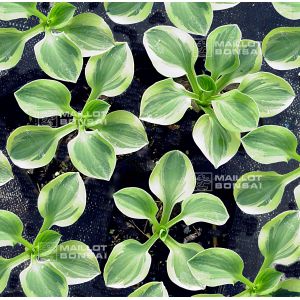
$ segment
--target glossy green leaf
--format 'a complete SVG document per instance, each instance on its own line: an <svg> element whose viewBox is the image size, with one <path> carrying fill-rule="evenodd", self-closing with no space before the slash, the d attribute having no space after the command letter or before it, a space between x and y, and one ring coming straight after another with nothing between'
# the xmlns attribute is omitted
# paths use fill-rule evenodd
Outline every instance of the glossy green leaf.
<svg viewBox="0 0 300 300"><path fill-rule="evenodd" d="M35 255L38 257L42 257L46 255L51 253L58 245L62 236L62 235L55 231L51 230L47 230L42 232L36 237L36 238L33 245L34 247Z"/></svg>
<svg viewBox="0 0 300 300"><path fill-rule="evenodd" d="M237 152L240 145L240 134L236 132L231 132L225 129L219 122L213 112L209 114L205 114L200 117L196 123L193 129L193 138L195 142L207 159L217 168L222 165L229 161Z"/></svg>
<svg viewBox="0 0 300 300"><path fill-rule="evenodd" d="M150 282L143 285L130 294L128 297L168 297L168 293L163 283L164 282L157 282L153 281L155 282Z"/></svg>
<svg viewBox="0 0 300 300"><path fill-rule="evenodd" d="M77 128L72 123L59 128L52 128L48 126L35 126L29 125L20 127L11 133L7 141L7 151L13 163L19 167L27 169L42 167L48 164L53 159L60 139Z"/></svg>
<svg viewBox="0 0 300 300"><path fill-rule="evenodd" d="M295 135L291 131L286 128L281 126L271 125L266 125L257 128L246 135L242 138L242 143L247 153L251 158L260 163L265 164L280 162L282 161L287 162L291 159L297 157L298 155L296 151L298 143Z"/></svg>
<svg viewBox="0 0 300 300"><path fill-rule="evenodd" d="M28 18L33 14L36 9L36 2L1 2L0 5L0 20L8 21L10 20L22 18Z"/></svg>
<svg viewBox="0 0 300 300"><path fill-rule="evenodd" d="M120 190L113 195L115 203L117 207L123 214L132 218L139 219L147 219L152 222L155 218L158 211L158 207L153 199L150 194L143 190L139 188L133 187L128 188L124 188Z"/></svg>
<svg viewBox="0 0 300 300"><path fill-rule="evenodd" d="M153 193L162 201L164 205L171 208L177 203L182 201L188 197L192 195L196 184L196 179L193 167L190 160L185 154L178 150L174 150L166 153L162 157L157 163L150 176L149 183L150 188Z"/></svg>
<svg viewBox="0 0 300 300"><path fill-rule="evenodd" d="M212 8L214 11L217 10L222 10L226 9L231 8L239 4L239 2L211 2Z"/></svg>
<svg viewBox="0 0 300 300"><path fill-rule="evenodd" d="M299 297L300 295L300 280L295 278L291 278L284 281L279 284L277 290L272 293L272 297Z"/></svg>
<svg viewBox="0 0 300 300"><path fill-rule="evenodd" d="M187 32L192 34L201 35L205 36L208 32L210 28L212 22L213 16L213 12L210 3L204 2L165 2L165 8L169 19L176 27L181 29Z"/></svg>
<svg viewBox="0 0 300 300"><path fill-rule="evenodd" d="M287 211L278 215L270 221L263 226L260 232L258 240L259 249L265 258L266 261L270 264L274 263L284 265L289 265L299 260L300 254L300 211Z"/></svg>
<svg viewBox="0 0 300 300"><path fill-rule="evenodd" d="M89 128L101 124L104 120L109 110L110 106L107 102L100 100L91 100L86 103L82 112L82 117L84 121L85 126Z"/></svg>
<svg viewBox="0 0 300 300"><path fill-rule="evenodd" d="M112 145L104 139L95 131L80 131L76 137L71 140L68 144L68 149L71 161L76 168L83 174L90 177L99 179L108 180L110 179L114 170L116 163L116 157L114 149Z"/></svg>
<svg viewBox="0 0 300 300"><path fill-rule="evenodd" d="M233 284L240 280L243 271L244 265L243 261L239 255L233 251L228 249L222 248L210 248L199 253L189 260L188 264L192 273L199 281L208 286L217 286L227 284Z"/></svg>
<svg viewBox="0 0 300 300"><path fill-rule="evenodd" d="M24 112L30 116L36 118L43 118L55 116L60 116L70 111L70 107L71 95L69 91L66 86L59 82L53 80L43 79L32 81L25 85L17 91L15 93L15 97L19 105Z"/></svg>
<svg viewBox="0 0 300 300"><path fill-rule="evenodd" d="M198 193L192 195L188 198L183 201L180 215L182 220L188 225L198 222L204 222L217 225L224 225L229 217L227 210L222 201L217 197L211 194L207 193Z"/></svg>
<svg viewBox="0 0 300 300"><path fill-rule="evenodd" d="M57 2L56 4L55 2L49 13L47 19L47 24L51 27L49 28L57 29L61 28L67 24L72 18L75 12L76 8L75 6L69 3L65 2Z"/></svg>
<svg viewBox="0 0 300 300"><path fill-rule="evenodd" d="M260 71L262 63L262 53L260 43L252 40L245 40L240 41L239 48L239 60L240 62L239 67L232 72L223 76L220 80L221 81L227 82L227 84L239 82L243 79L244 76L251 73L255 73Z"/></svg>
<svg viewBox="0 0 300 300"><path fill-rule="evenodd" d="M104 6L107 14L113 22L120 24L132 24L140 22L144 20L148 17L151 12L154 3L146 2L104 2Z"/></svg>
<svg viewBox="0 0 300 300"><path fill-rule="evenodd" d="M0 256L0 293L2 293L6 287L10 276L11 270L10 263L9 259L6 259Z"/></svg>
<svg viewBox="0 0 300 300"><path fill-rule="evenodd" d="M298 185L294 190L294 194L295 200L297 204L299 211L300 209L300 185Z"/></svg>
<svg viewBox="0 0 300 300"><path fill-rule="evenodd" d="M191 98L187 90L180 84L174 82L172 78L170 78L157 82L148 88L144 93L142 97L140 112L140 119L152 123L162 125L170 125L175 123L179 121L183 116L189 107L191 107Z"/></svg>
<svg viewBox="0 0 300 300"><path fill-rule="evenodd" d="M143 280L147 275L149 271L151 263L151 257L146 246L135 240L126 240L119 244L114 247L109 257L104 269L104 274L103 274L106 286L116 288L125 288L136 284Z"/></svg>
<svg viewBox="0 0 300 300"><path fill-rule="evenodd" d="M146 132L144 127L140 120L133 114L129 112L123 110L119 110L110 113L106 116L102 124L97 127L99 134L110 143L113 147L117 155L128 154L139 150L148 144L148 140Z"/></svg>
<svg viewBox="0 0 300 300"><path fill-rule="evenodd" d="M20 273L20 279L22 288L24 292L27 297L67 297L68 293L68 287L65 276L60 272L48 262L39 262L33 259L29 267L28 267Z"/></svg>
<svg viewBox="0 0 300 300"><path fill-rule="evenodd" d="M169 278L177 285L183 288L190 290L200 290L205 288L205 285L200 282L197 278L193 276L188 266L188 260L195 256L195 255L203 250L203 247L196 243L181 244L177 242L169 236L165 239L165 244L169 247L170 253L167 259L167 270Z"/></svg>
<svg viewBox="0 0 300 300"><path fill-rule="evenodd" d="M49 76L55 79L72 82L76 82L80 74L82 68L83 62L82 56L80 51L78 47L65 36L64 33L55 33L48 31L45 36L44 39L37 43L34 48L37 61L42 70Z"/></svg>
<svg viewBox="0 0 300 300"><path fill-rule="evenodd" d="M41 215L44 219L44 223L48 225L49 228L54 225L62 227L70 226L77 221L84 211L86 203L86 192L83 180L78 173L69 172L59 176L48 183L41 189L38 200L38 208Z"/></svg>
<svg viewBox="0 0 300 300"><path fill-rule="evenodd" d="M259 110L257 105L253 99L245 94L242 93L237 90L231 90L231 91L221 94L213 98L212 105L217 118L223 127L228 130L232 132L246 132L254 129L258 126L259 116Z"/></svg>
<svg viewBox="0 0 300 300"><path fill-rule="evenodd" d="M13 213L8 211L2 210L0 210L0 247L7 246L14 246L22 237L23 228L23 224L19 217Z"/></svg>
<svg viewBox="0 0 300 300"><path fill-rule="evenodd" d="M274 29L266 35L263 41L262 45L262 49L264 57L266 61L272 68L280 70L287 70L294 69L300 67L300 55L298 54L300 50L300 46L299 42L300 36L300 27L280 27Z"/></svg>
<svg viewBox="0 0 300 300"><path fill-rule="evenodd" d="M285 187L284 176L279 174L275 172L261 172L253 172L247 173L240 177L236 183L234 187L234 197L240 209L246 213L251 214L261 214L270 212L274 210L279 204L282 198L284 191Z"/></svg>
<svg viewBox="0 0 300 300"><path fill-rule="evenodd" d="M247 76L243 79L238 89L245 94L249 96L257 103L260 113L260 117L270 117L275 115L281 112L287 108L292 102L295 97L295 93L289 83L282 78L271 73L265 72L259 72Z"/></svg>
<svg viewBox="0 0 300 300"><path fill-rule="evenodd" d="M0 150L0 187L8 182L14 178L13 171L12 173L12 168L8 160L4 154Z"/></svg>
<svg viewBox="0 0 300 300"><path fill-rule="evenodd" d="M0 70L10 69L16 65L20 60L22 56L25 44L27 40L26 33L25 31L20 31L14 28L0 28L0 41L1 39L0 48Z"/></svg>
<svg viewBox="0 0 300 300"><path fill-rule="evenodd" d="M268 268L263 270L263 271L259 273L254 282L255 288L255 294L260 296L269 294L276 289L276 287L279 283L283 275L283 273L279 272L274 269L270 268Z"/></svg>
<svg viewBox="0 0 300 300"><path fill-rule="evenodd" d="M221 75L228 74L232 72L238 68L240 63L239 58L239 46L241 39L241 32L238 26L233 24L218 27L209 34L207 38L206 45L206 57L205 66L208 71L210 71L213 79L217 79Z"/></svg>
<svg viewBox="0 0 300 300"><path fill-rule="evenodd" d="M272 4L275 9L279 14L288 19L292 20L296 20L300 19L300 3L298 2L272 2Z"/></svg>
<svg viewBox="0 0 300 300"><path fill-rule="evenodd" d="M115 43L113 35L110 28L104 20L99 16L93 13L81 13L73 18L67 25L67 26L62 29L66 36L76 44L81 51L83 57L88 57L98 55L108 50L113 47Z"/></svg>
<svg viewBox="0 0 300 300"><path fill-rule="evenodd" d="M93 93L100 95L104 95L109 97L113 97L122 94L128 88L132 81L134 73L134 63L132 54L130 49L127 43L117 43L113 48L106 52L102 54L95 56L91 57L88 62L85 70L85 74L88 85L92 88Z"/></svg>
<svg viewBox="0 0 300 300"><path fill-rule="evenodd" d="M89 247L85 244L79 241L72 240L60 244L57 248L52 254L47 257L51 262L51 264L57 268L66 278L68 284L71 285L84 283L91 280L100 274L99 264L95 255Z"/></svg>
<svg viewBox="0 0 300 300"><path fill-rule="evenodd" d="M201 91L202 91L203 95L203 96L207 97L211 96L215 92L217 88L214 80L209 76L205 74L204 74L197 76L197 82Z"/></svg>
<svg viewBox="0 0 300 300"><path fill-rule="evenodd" d="M160 74L167 77L179 77L191 73L196 61L198 57L198 48L196 42L189 34L182 30L171 26L156 26L146 31L143 39L143 43L148 55L153 65Z"/></svg>

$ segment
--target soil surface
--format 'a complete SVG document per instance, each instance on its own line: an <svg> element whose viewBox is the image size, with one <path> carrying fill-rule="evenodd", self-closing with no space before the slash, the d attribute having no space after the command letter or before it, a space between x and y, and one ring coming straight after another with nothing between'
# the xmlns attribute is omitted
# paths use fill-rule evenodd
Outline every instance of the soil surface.
<svg viewBox="0 0 300 300"><path fill-rule="evenodd" d="M287 187L281 204L274 212L259 216L253 216L242 213L235 204L232 193L232 187L235 180L244 173L256 170L273 170L283 174L298 167L296 162L262 165L251 160L241 148L235 157L225 165L216 170L203 155L192 140L192 129L200 114L189 111L177 125L164 127L145 123L150 144L136 153L119 157L114 174L110 182L96 180L84 177L88 198L86 210L78 222L67 228L57 228L63 235L63 240L77 239L89 245L97 253L102 271L109 254L114 245L128 238L135 238L142 242L146 241L146 235L151 229L146 222L129 219L117 211L111 195L120 188L134 186L142 188L149 192L148 182L149 176L157 160L168 151L178 149L187 154L192 161L197 177L197 191L207 190L223 200L230 214L230 218L226 225L217 227L203 223L187 226L180 222L169 232L178 242L191 241L200 243L206 248L215 245L229 248L240 254L245 263L245 273L250 279L254 278L263 260L257 245L257 237L261 226L276 215L286 210L295 208L293 190L297 182L292 183ZM143 33L149 28L161 24L170 25L162 3L156 3L149 18L143 22L137 24L124 26L115 24L106 16L102 3L75 3L78 12L94 12L104 18L110 26L117 41L127 41L133 53L135 62L135 77L129 89L122 95L108 100L112 110L124 109L138 115L141 97L145 89L157 81L164 78L153 68L142 44ZM55 158L47 167L33 170L24 170L14 167L15 178L0 189L0 209L9 210L19 215L24 224L26 237L32 242L42 222L37 209L37 199L40 188L60 173L75 171L67 155L66 145L69 137L61 142ZM11 131L24 124L51 124L55 126L62 121L54 118L39 121L28 117L18 106L13 94L17 89L30 81L49 77L41 71L35 59L33 47L42 37L42 34L27 43L22 59L16 67L10 70L0 72L0 149L4 151L7 138ZM300 26L300 22L283 18L275 11L270 3L242 3L233 8L215 12L211 30L221 25L233 23L238 24L241 29L243 38L261 41L271 29L282 26ZM171 296L190 296L196 293L178 287L168 279L165 262L169 252L162 242L157 242L151 250L152 264L149 274L143 283L155 280L163 281ZM134 289L113 289L105 287L102 274L90 282L70 287L70 296L126 296ZM298 96L291 106L280 115L260 121L260 125L273 124L285 126L291 130L300 138L299 108L300 102ZM83 70L77 84L65 83L72 93L72 106L80 111L88 97L89 89L86 83ZM264 62L262 69L281 76L287 80L299 95L299 83L298 70L284 71L273 70ZM3 296L23 296L18 276L23 266L14 270ZM0 27L16 27L21 30L28 29L38 21L33 18L26 20L21 19L8 22L0 21ZM197 64L197 74L204 73L205 37L195 37L199 46L200 54ZM223 293L227 295L233 295L241 291L241 285L206 289L206 293ZM288 267L277 266L279 270L284 271L287 277L300 277L300 262ZM20 252L22 247L9 248L0 248L0 256L9 257ZM44 13L49 10L49 3L40 3L39 6Z"/></svg>

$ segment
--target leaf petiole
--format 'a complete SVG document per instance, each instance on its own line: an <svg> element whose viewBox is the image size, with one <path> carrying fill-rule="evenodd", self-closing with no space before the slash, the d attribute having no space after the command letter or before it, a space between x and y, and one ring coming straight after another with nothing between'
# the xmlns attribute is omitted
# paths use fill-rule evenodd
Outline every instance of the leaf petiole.
<svg viewBox="0 0 300 300"><path fill-rule="evenodd" d="M159 234L157 233L153 234L143 245L145 247L146 251L150 251L149 250L157 240L159 238Z"/></svg>
<svg viewBox="0 0 300 300"><path fill-rule="evenodd" d="M25 35L23 36L27 39L30 39L39 34L43 32L44 32L44 25L42 24L40 24L36 26L25 31Z"/></svg>
<svg viewBox="0 0 300 300"><path fill-rule="evenodd" d="M198 95L200 95L201 91L198 84L195 71L194 69L191 69L191 71L187 73L187 77L194 93Z"/></svg>
<svg viewBox="0 0 300 300"><path fill-rule="evenodd" d="M251 281L241 274L237 279L241 282L245 284L246 286L250 288L254 287L254 283L251 282Z"/></svg>
<svg viewBox="0 0 300 300"><path fill-rule="evenodd" d="M32 10L32 14L37 17L43 22L46 22L47 20L47 16L45 15L37 9L36 8L33 12Z"/></svg>
<svg viewBox="0 0 300 300"><path fill-rule="evenodd" d="M33 245L24 238L22 237L21 236L18 240L19 243L23 245L30 250L33 248Z"/></svg>
<svg viewBox="0 0 300 300"><path fill-rule="evenodd" d="M31 255L31 252L29 251L25 251L27 252L24 252L14 257L9 259L9 265L11 269L12 269L25 262L30 259Z"/></svg>
<svg viewBox="0 0 300 300"><path fill-rule="evenodd" d="M170 228L182 220L182 215L181 213L179 214L168 222L165 226L169 229Z"/></svg>
<svg viewBox="0 0 300 300"><path fill-rule="evenodd" d="M298 168L284 175L283 174L284 179L287 184L290 183L295 180L299 178L300 176L300 167L298 167Z"/></svg>

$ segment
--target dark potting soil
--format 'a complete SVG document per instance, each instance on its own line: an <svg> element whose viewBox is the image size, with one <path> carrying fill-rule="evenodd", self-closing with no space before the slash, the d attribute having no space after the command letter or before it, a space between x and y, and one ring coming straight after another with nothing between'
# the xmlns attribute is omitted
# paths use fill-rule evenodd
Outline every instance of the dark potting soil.
<svg viewBox="0 0 300 300"><path fill-rule="evenodd" d="M286 210L295 208L293 190L299 181L291 184L287 187L281 204L274 212L259 216L248 215L241 212L235 204L232 193L232 187L235 180L244 173L256 170L273 170L283 174L296 168L297 162L263 165L252 161L241 148L236 156L225 165L215 170L197 147L192 138L192 127L200 115L192 111L188 111L182 120L175 125L166 127L145 123L150 145L135 153L119 157L114 174L110 182L102 181L84 177L88 197L86 210L78 222L69 227L57 229L63 234L63 240L77 239L89 245L95 252L103 269L108 255L115 244L129 238L134 238L144 242L151 231L150 225L143 221L132 220L124 216L116 209L112 197L113 193L123 187L136 186L149 191L148 178L157 160L168 151L178 149L187 154L192 161L197 177L197 191L209 191L223 200L230 214L230 218L226 225L215 227L201 222L189 227L180 222L169 233L180 242L199 242L206 248L214 246L227 247L239 253L245 262L245 273L250 279L254 278L262 262L262 258L257 245L257 237L261 226L276 215ZM142 44L143 33L149 28L160 24L171 25L161 3L156 3L149 18L143 22L137 24L124 26L115 24L106 16L102 3L76 3L77 13L90 11L102 16L110 26L117 41L127 41L133 53L135 62L135 77L129 89L122 95L108 100L112 110L124 109L138 115L141 97L145 89L163 77L152 66ZM75 170L69 160L66 148L69 137L62 141L53 161L46 167L28 171L13 167L15 178L0 189L0 209L10 210L20 216L24 224L26 238L32 242L43 221L37 210L37 199L40 188L60 173ZM22 60L14 69L0 72L0 150L5 149L6 140L11 131L20 126L27 124L49 124L55 126L67 120L53 118L39 121L28 117L18 106L12 94L19 88L32 80L48 78L40 69L35 59L33 45L43 37L40 35L27 43ZM260 41L271 29L282 26L300 26L300 22L283 18L275 11L270 3L242 3L233 8L215 12L211 30L221 25L233 23L238 24L244 38ZM143 283L155 280L164 282L171 296L190 296L196 293L178 287L169 280L166 271L166 259L169 251L162 242L157 242L151 250L152 264L149 274ZM102 274L90 282L70 287L70 296L126 296L135 288L121 289L105 288ZM291 106L278 116L261 120L260 125L273 124L285 126L294 132L299 140L299 109L300 101L298 96ZM77 84L65 83L72 93L72 104L75 109L81 110L89 93L89 88L86 83L83 70ZM14 270L3 296L23 296L18 276L23 266ZM292 86L299 95L299 83L298 70L280 72L272 69L264 63L262 69L284 77ZM8 22L0 21L0 27L16 27L22 31L37 23L37 19L31 18L27 20L21 19ZM205 292L233 295L242 290L241 284L216 288L209 288ZM204 73L205 37L195 37L199 46L200 56L197 63L197 73ZM287 277L300 277L300 262L288 267L277 266L279 270L285 272ZM22 248L18 246L12 249L8 247L0 248L0 256L9 257L20 252ZM48 12L50 3L39 3L42 12Z"/></svg>

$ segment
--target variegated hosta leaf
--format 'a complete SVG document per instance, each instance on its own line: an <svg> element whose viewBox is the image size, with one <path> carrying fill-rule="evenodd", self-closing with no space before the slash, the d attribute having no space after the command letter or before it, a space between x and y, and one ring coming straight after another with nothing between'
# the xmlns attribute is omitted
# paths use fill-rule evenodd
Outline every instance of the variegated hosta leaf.
<svg viewBox="0 0 300 300"><path fill-rule="evenodd" d="M72 82L76 82L80 74L82 67L83 63L83 59L80 51L78 47L71 41L66 37L64 33L55 33L48 31L45 35L44 39L37 43L34 48L37 61L42 70L49 76L56 79L66 81Z"/></svg>
<svg viewBox="0 0 300 300"><path fill-rule="evenodd" d="M227 9L230 8L231 8L239 4L239 2L211 2L212 8L214 11Z"/></svg>
<svg viewBox="0 0 300 300"><path fill-rule="evenodd" d="M133 114L129 112L123 110L119 110L110 113L107 115L101 125L97 126L98 131L100 136L107 140L114 148L116 154L118 155L131 153L139 150L148 144L148 140L146 132L144 127L140 120Z"/></svg>
<svg viewBox="0 0 300 300"><path fill-rule="evenodd" d="M38 208L41 215L44 219L44 223L48 225L49 228L54 225L62 227L70 226L77 221L84 211L86 204L86 192L83 180L78 173L68 172L57 177L44 186L40 192L38 200Z"/></svg>
<svg viewBox="0 0 300 300"><path fill-rule="evenodd" d="M49 254L54 250L55 250L59 243L62 236L62 235L55 231L51 230L45 230L38 234L33 244L34 249L34 253L38 258L43 257Z"/></svg>
<svg viewBox="0 0 300 300"><path fill-rule="evenodd" d="M10 276L11 270L10 264L10 260L8 259L6 259L0 256L0 293L2 293L6 287Z"/></svg>
<svg viewBox="0 0 300 300"><path fill-rule="evenodd" d="M171 26L156 26L146 31L144 35L143 42L148 55L153 65L160 74L167 77L179 77L191 73L196 61L198 57L198 48L196 42L189 34L182 30Z"/></svg>
<svg viewBox="0 0 300 300"><path fill-rule="evenodd" d="M80 131L78 135L69 142L68 147L69 154L73 165L83 174L90 177L99 179L108 180L110 179L114 170L116 163L116 155L113 146L109 142L104 139L95 131Z"/></svg>
<svg viewBox="0 0 300 300"><path fill-rule="evenodd" d="M182 220L188 225L198 222L204 222L217 225L221 225L225 224L229 217L227 210L222 201L217 197L208 193L198 193L192 195L188 198L183 201L180 215Z"/></svg>
<svg viewBox="0 0 300 300"><path fill-rule="evenodd" d="M280 27L274 29L266 35L263 41L262 45L262 49L264 57L267 63L273 68L279 70L287 70L294 69L300 67L300 54L299 56L300 48L299 40L300 38L300 27Z"/></svg>
<svg viewBox="0 0 300 300"><path fill-rule="evenodd" d="M0 70L8 69L14 67L20 60L22 56L25 44L27 40L25 31L20 31L14 28L0 28L0 41L1 39L0 48ZM0 7L1 5L4 3L0 3Z"/></svg>
<svg viewBox="0 0 300 300"><path fill-rule="evenodd" d="M93 100L86 102L86 103L82 111L82 118L84 121L85 127L89 128L102 124L109 110L110 106L107 102L100 100Z"/></svg>
<svg viewBox="0 0 300 300"><path fill-rule="evenodd" d="M72 285L84 283L91 280L100 274L99 264L95 255L89 247L85 244L79 241L72 240L60 244L50 255L45 258L49 260L53 266L59 270L66 278L68 284Z"/></svg>
<svg viewBox="0 0 300 300"><path fill-rule="evenodd" d="M295 97L295 93L289 83L282 78L271 73L265 72L257 72L259 73L251 74L247 75L242 81L238 89L243 93L249 96L257 103L260 113L260 117L270 117L275 115L281 112L287 108L292 102Z"/></svg>
<svg viewBox="0 0 300 300"><path fill-rule="evenodd" d="M13 171L12 173L12 168L8 160L4 154L0 150L0 186L4 185L5 184L10 181L10 180L14 178Z"/></svg>
<svg viewBox="0 0 300 300"><path fill-rule="evenodd" d="M210 114L206 114L201 116L196 123L193 130L193 138L195 142L207 159L217 168L222 165L229 161L237 152L240 145L240 133L236 132L231 132L227 130L221 125L216 117L212 111Z"/></svg>
<svg viewBox="0 0 300 300"><path fill-rule="evenodd" d="M148 252L148 248L144 245L135 240L130 239L122 242L115 246L112 251L105 266L103 275L106 286L116 288L125 288L136 284L143 280L147 275L149 271L151 263L151 257Z"/></svg>
<svg viewBox="0 0 300 300"><path fill-rule="evenodd" d="M14 246L22 237L23 228L23 224L19 217L13 213L8 211L2 210L0 210L0 247L7 246Z"/></svg>
<svg viewBox="0 0 300 300"><path fill-rule="evenodd" d="M61 2L59 3L54 3L54 4L49 13L47 17L47 24L49 24L50 28L57 29L59 29L66 25L72 18L75 12L76 8L75 6L69 3L65 2Z"/></svg>
<svg viewBox="0 0 300 300"><path fill-rule="evenodd" d="M106 52L102 54L95 56L91 57L88 62L85 70L85 74L88 85L90 86L92 90L97 96L102 95L110 97L116 96L121 94L128 88L132 81L134 72L134 63L132 54L130 49L127 43L117 43L113 48Z"/></svg>
<svg viewBox="0 0 300 300"><path fill-rule="evenodd" d="M284 265L289 265L299 260L300 254L300 211L287 211L278 215L270 221L263 226L260 232L258 240L259 249L265 258L266 261L270 264L274 263Z"/></svg>
<svg viewBox="0 0 300 300"><path fill-rule="evenodd" d="M165 2L165 8L169 19L176 27L181 29L187 32L192 34L201 35L205 36L208 32L210 28L212 22L213 16L213 12L210 3L206 2Z"/></svg>
<svg viewBox="0 0 300 300"><path fill-rule="evenodd" d="M240 280L243 275L242 274L244 266L243 260L241 258L238 254L231 250L223 248L210 248L199 253L189 260L188 264L192 273L199 281L208 286L217 286L227 284L233 284Z"/></svg>
<svg viewBox="0 0 300 300"><path fill-rule="evenodd" d="M151 12L154 3L146 2L104 2L104 6L107 14L113 22L120 24L132 24L140 22L144 20L148 17Z"/></svg>
<svg viewBox="0 0 300 300"><path fill-rule="evenodd" d="M251 214L261 214L270 212L274 210L279 204L282 198L286 184L284 176L279 174L275 172L251 172L245 174L239 178L234 187L234 197L240 209L246 213Z"/></svg>
<svg viewBox="0 0 300 300"><path fill-rule="evenodd" d="M183 116L189 107L191 107L191 98L188 92L182 85L175 82L172 78L170 78L157 82L151 86L144 92L141 103L140 114L140 119L152 123L162 125L170 125L175 123L179 121Z"/></svg>
<svg viewBox="0 0 300 300"><path fill-rule="evenodd" d="M277 289L273 292L271 293L272 297L299 297L300 295L300 280L295 278L291 278L283 281L278 285Z"/></svg>
<svg viewBox="0 0 300 300"><path fill-rule="evenodd" d="M251 73L255 73L260 71L262 63L262 53L260 43L252 40L247 40L245 39L240 41L239 48L239 59L240 63L239 67L232 72L228 74L224 75L220 81L224 81L228 83L227 84L239 82L243 79L244 76Z"/></svg>
<svg viewBox="0 0 300 300"><path fill-rule="evenodd" d="M205 74L203 74L197 76L197 81L200 89L203 93L203 95L207 97L211 95L215 92L217 87L216 86L215 81L209 76Z"/></svg>
<svg viewBox="0 0 300 300"><path fill-rule="evenodd" d="M115 203L117 207L123 214L132 218L141 219L147 219L151 222L155 218L158 211L158 207L153 199L150 194L143 190L139 188L133 187L125 188L120 190L113 195Z"/></svg>
<svg viewBox="0 0 300 300"><path fill-rule="evenodd" d="M36 10L36 2L1 2L0 5L0 20L8 21L11 20L22 18L28 18L33 15Z"/></svg>
<svg viewBox="0 0 300 300"><path fill-rule="evenodd" d="M114 38L110 28L104 20L99 16L93 13L82 13L72 18L70 22L62 30L66 35L69 39L73 41L81 51L83 57L88 57L98 55L106 51L114 46L115 44Z"/></svg>
<svg viewBox="0 0 300 300"><path fill-rule="evenodd" d="M177 203L192 195L196 184L196 179L193 167L190 160L185 154L178 150L174 150L166 153L162 157L157 163L150 176L149 183L150 188L153 193L162 201L165 207L171 208Z"/></svg>
<svg viewBox="0 0 300 300"><path fill-rule="evenodd" d="M246 132L254 129L258 126L259 116L259 110L257 105L253 99L245 94L242 93L237 90L231 90L231 91L221 94L213 98L212 105L215 113L218 120L224 128L232 132Z"/></svg>
<svg viewBox="0 0 300 300"><path fill-rule="evenodd" d="M287 162L291 159L299 157L296 151L298 143L296 136L289 130L285 127L273 125L266 125L257 128L246 135L242 138L242 143L247 153L251 158L260 163L265 164L280 162L282 161Z"/></svg>
<svg viewBox="0 0 300 300"><path fill-rule="evenodd" d="M298 2L272 2L272 4L277 12L284 17L291 20L296 20L300 19L300 3Z"/></svg>
<svg viewBox="0 0 300 300"><path fill-rule="evenodd" d="M294 193L295 201L296 201L299 211L300 209L300 185L299 185L295 188Z"/></svg>
<svg viewBox="0 0 300 300"><path fill-rule="evenodd" d="M21 109L28 115L35 118L42 118L56 116L60 116L70 111L70 107L71 95L69 91L66 86L61 83L57 81L45 79L40 79L31 82L25 85L17 91L15 93L15 97Z"/></svg>
<svg viewBox="0 0 300 300"><path fill-rule="evenodd" d="M255 288L255 294L261 296L265 295L269 295L270 293L276 289L276 287L279 283L283 275L283 273L279 272L276 270L272 268L267 268L260 272L256 278L254 282Z"/></svg>
<svg viewBox="0 0 300 300"><path fill-rule="evenodd" d="M7 151L14 164L21 168L28 169L41 167L46 165L53 159L60 139L64 136L75 130L76 126L73 124L69 124L59 128L52 128L48 126L35 126L29 125L20 127L12 132L7 141Z"/></svg>
<svg viewBox="0 0 300 300"><path fill-rule="evenodd" d="M217 79L221 75L229 74L238 68L240 63L239 58L239 46L241 39L241 32L238 26L233 24L218 27L209 34L207 38L206 45L206 58L205 65L206 69L210 71L213 79Z"/></svg>
<svg viewBox="0 0 300 300"><path fill-rule="evenodd" d="M130 294L128 297L168 297L168 293L163 283L164 282L157 282L153 281L155 282L150 282L143 285Z"/></svg>
<svg viewBox="0 0 300 300"><path fill-rule="evenodd" d="M181 244L176 241L169 236L168 236L164 243L169 247L170 253L167 259L167 270L169 278L177 285L183 288L190 290L200 290L205 288L205 286L202 282L198 280L198 278L193 276L188 266L188 260L195 256L195 255L203 250L203 247L196 243Z"/></svg>
<svg viewBox="0 0 300 300"><path fill-rule="evenodd" d="M20 279L22 288L24 292L27 297L67 297L68 293L68 287L66 279L64 275L48 262L40 262L36 260L32 260L30 266L28 267L20 273Z"/></svg>

